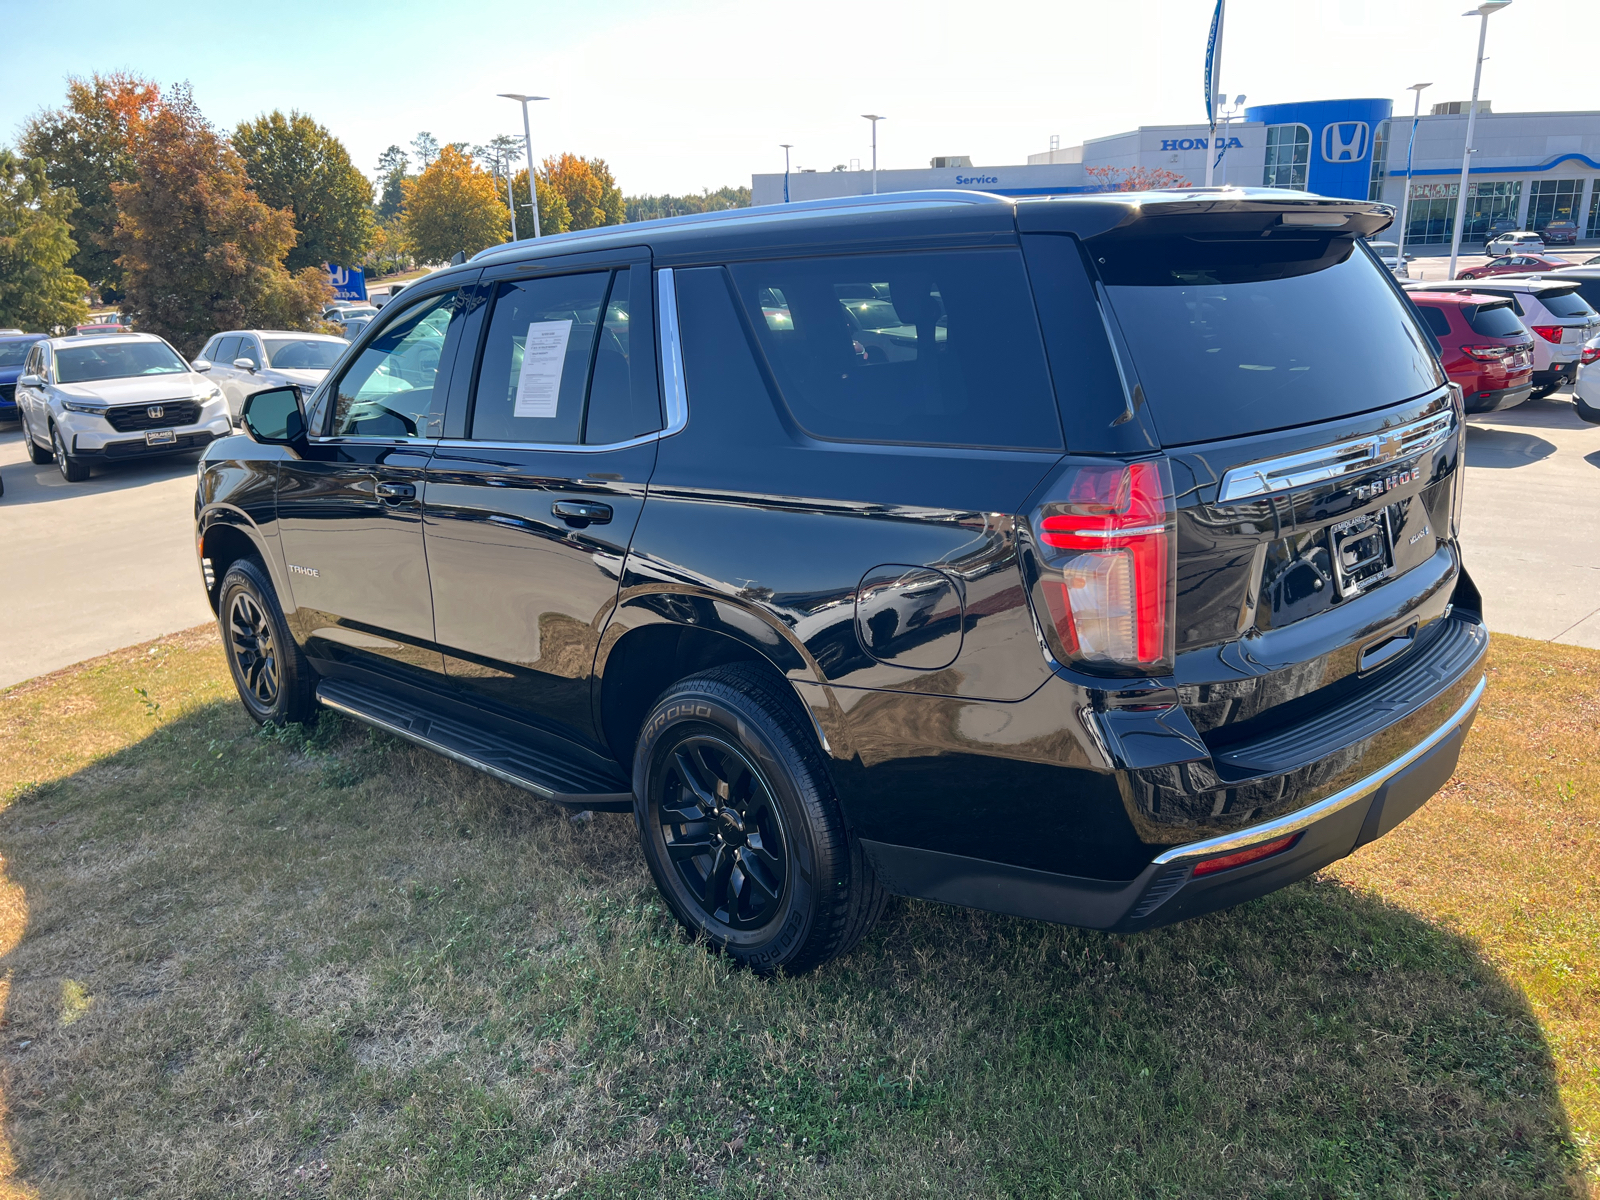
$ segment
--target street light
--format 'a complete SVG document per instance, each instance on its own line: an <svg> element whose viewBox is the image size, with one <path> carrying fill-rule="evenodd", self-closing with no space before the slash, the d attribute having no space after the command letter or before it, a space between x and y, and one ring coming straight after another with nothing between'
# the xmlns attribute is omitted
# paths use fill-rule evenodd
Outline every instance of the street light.
<svg viewBox="0 0 1600 1200"><path fill-rule="evenodd" d="M863 119L869 120L872 124L872 194L876 195L878 191L877 184L876 126L877 122L886 118L880 115L872 114L862 114Z"/></svg>
<svg viewBox="0 0 1600 1200"><path fill-rule="evenodd" d="M1413 121L1408 146L1405 190L1402 200L1399 224L1398 246L1396 258L1397 264L1403 264L1405 243L1407 233L1409 201L1411 196L1412 184L1414 143L1420 115L1420 97L1423 90L1432 85L1431 83L1420 83L1408 87L1415 92Z"/></svg>
<svg viewBox="0 0 1600 1200"><path fill-rule="evenodd" d="M784 203L790 203L789 179L790 175L790 154L793 144L788 143L784 143L780 146L785 149L784 197Z"/></svg>
<svg viewBox="0 0 1600 1200"><path fill-rule="evenodd" d="M1222 172L1219 186L1227 186L1227 171L1224 159L1228 145L1228 131L1231 126L1231 120L1240 115L1248 98L1243 94L1238 94L1232 106L1223 112L1223 128L1222 145L1215 155L1213 161L1213 167L1222 166ZM1226 101L1224 96L1224 106Z"/></svg>
<svg viewBox="0 0 1600 1200"><path fill-rule="evenodd" d="M549 97L503 93L499 97L512 99L521 102L525 131L525 147L529 177L530 193L530 205L533 211L534 235L535 240L541 236L538 213L535 177L531 144L531 133L527 103L549 99Z"/></svg>
<svg viewBox="0 0 1600 1200"><path fill-rule="evenodd" d="M1447 278L1455 279L1458 257L1468 196L1468 181L1470 170L1470 156L1473 151L1472 143L1477 109L1488 17L1509 5L1512 0L1486 0L1476 8L1461 15L1466 16L1478 15L1481 19L1473 88L1465 139L1456 215Z"/></svg>

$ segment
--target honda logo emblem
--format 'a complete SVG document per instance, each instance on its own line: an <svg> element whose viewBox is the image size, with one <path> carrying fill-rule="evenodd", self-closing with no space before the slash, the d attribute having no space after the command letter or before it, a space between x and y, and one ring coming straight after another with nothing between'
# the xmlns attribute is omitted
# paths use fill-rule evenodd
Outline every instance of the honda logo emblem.
<svg viewBox="0 0 1600 1200"><path fill-rule="evenodd" d="M1361 121L1331 122L1323 128L1321 142L1322 156L1328 163L1359 162L1367 156L1371 129L1367 123Z"/></svg>
<svg viewBox="0 0 1600 1200"><path fill-rule="evenodd" d="M147 415L150 420L158 420L164 418L164 407L159 405L147 406Z"/></svg>

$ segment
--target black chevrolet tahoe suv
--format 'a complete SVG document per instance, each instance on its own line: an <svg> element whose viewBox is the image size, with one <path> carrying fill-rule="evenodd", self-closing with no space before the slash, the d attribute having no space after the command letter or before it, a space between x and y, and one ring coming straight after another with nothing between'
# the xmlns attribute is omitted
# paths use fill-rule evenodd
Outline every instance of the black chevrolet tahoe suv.
<svg viewBox="0 0 1600 1200"><path fill-rule="evenodd" d="M685 927L757 970L806 970L846 951L869 929L890 893L1108 930L1137 931L1237 903L1299 879L1393 829L1450 777L1484 687L1482 604L1460 558L1463 412L1414 309L1361 241L1391 222L1388 207L1282 191L1221 189L1025 200L939 191L743 210L614 227L496 247L420 281L382 312L313 393L271 389L249 398L243 434L211 445L199 470L196 520L202 572L242 701L256 721L301 721L325 705L573 809L632 811L654 880Z"/></svg>

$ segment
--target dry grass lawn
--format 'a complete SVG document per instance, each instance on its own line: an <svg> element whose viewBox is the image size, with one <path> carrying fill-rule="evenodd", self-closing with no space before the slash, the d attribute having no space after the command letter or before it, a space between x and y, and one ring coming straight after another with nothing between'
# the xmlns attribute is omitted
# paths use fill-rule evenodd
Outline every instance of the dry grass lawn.
<svg viewBox="0 0 1600 1200"><path fill-rule="evenodd" d="M1414 819L1329 872L1241 909L1139 936L1117 937L899 900L856 953L811 977L761 982L683 942L656 899L625 815L581 823L447 761L327 715L312 732L257 732L235 701L213 632L205 628L118 653L0 694L0 1102L0 1195L63 1197L690 1197L1600 1197L1600 653L1499 637L1491 652L1491 687L1456 779Z"/></svg>

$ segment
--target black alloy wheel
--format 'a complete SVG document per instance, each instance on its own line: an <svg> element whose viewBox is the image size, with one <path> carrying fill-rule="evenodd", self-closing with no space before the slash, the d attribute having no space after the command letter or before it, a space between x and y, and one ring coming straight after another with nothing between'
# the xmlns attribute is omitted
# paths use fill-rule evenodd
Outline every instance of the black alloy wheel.
<svg viewBox="0 0 1600 1200"><path fill-rule="evenodd" d="M787 879L786 842L781 814L770 786L760 771L740 750L715 736L688 733L673 745L664 767L653 777L653 805L670 862L684 886L710 920L735 930L755 929L771 921L783 899Z"/></svg>
<svg viewBox="0 0 1600 1200"><path fill-rule="evenodd" d="M217 590L218 621L228 664L241 700L253 721L274 724L309 721L316 713L315 674L290 633L265 566L255 558L243 558L229 565Z"/></svg>
<svg viewBox="0 0 1600 1200"><path fill-rule="evenodd" d="M734 663L686 678L668 688L645 718L634 751L633 791L642 850L664 900L688 933L760 973L807 971L849 951L875 923L888 896L874 875L859 842L849 836L815 728L790 683L767 664Z"/></svg>
<svg viewBox="0 0 1600 1200"><path fill-rule="evenodd" d="M271 626L261 606L249 592L240 590L232 596L228 616L228 651L238 668L242 684L263 710L270 710L276 705L280 691L279 671L276 645Z"/></svg>

